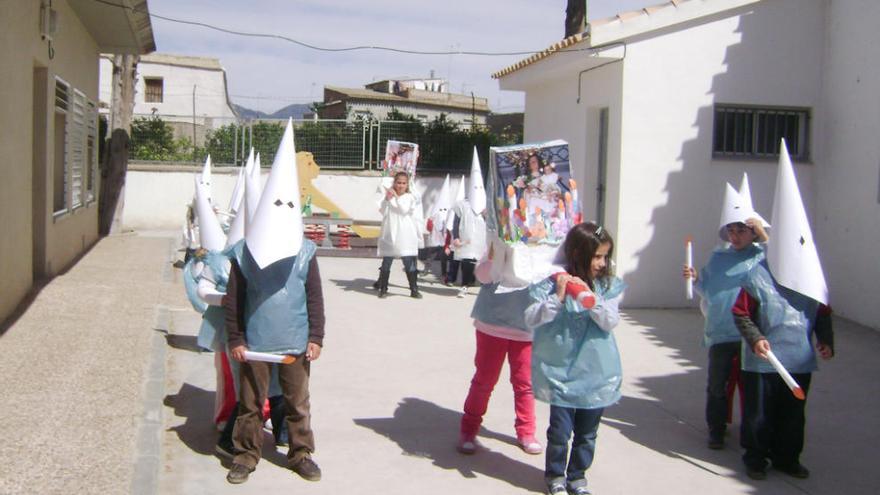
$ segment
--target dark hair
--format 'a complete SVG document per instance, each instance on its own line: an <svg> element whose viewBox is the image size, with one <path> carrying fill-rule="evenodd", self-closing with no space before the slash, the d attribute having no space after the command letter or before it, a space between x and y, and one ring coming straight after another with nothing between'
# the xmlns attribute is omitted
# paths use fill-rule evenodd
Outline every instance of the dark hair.
<svg viewBox="0 0 880 495"><path fill-rule="evenodd" d="M530 162L532 157L536 158L538 162L538 170L542 172L546 164L542 157L536 152L532 152L522 164L522 171L521 175L530 175Z"/></svg>
<svg viewBox="0 0 880 495"><path fill-rule="evenodd" d="M590 266L595 253L602 244L609 244L608 259L613 255L614 244L613 239L606 229L592 222L584 222L573 227L567 235L563 245L563 249L566 260L566 271L572 275L579 277L589 284L591 289L595 290L595 285L590 276ZM606 279L614 274L609 262L596 279Z"/></svg>
<svg viewBox="0 0 880 495"><path fill-rule="evenodd" d="M409 193L410 191L409 187L410 185L410 178L408 173L404 171L399 171L394 174L393 178L395 183L397 181L398 177L402 176L406 177L407 181L407 188L405 192Z"/></svg>

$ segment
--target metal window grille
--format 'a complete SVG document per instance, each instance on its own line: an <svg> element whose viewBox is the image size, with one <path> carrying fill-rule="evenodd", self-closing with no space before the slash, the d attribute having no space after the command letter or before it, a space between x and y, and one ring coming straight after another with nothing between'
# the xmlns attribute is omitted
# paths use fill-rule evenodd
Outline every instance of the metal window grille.
<svg viewBox="0 0 880 495"><path fill-rule="evenodd" d="M83 93L75 90L73 102L72 120L68 121L68 143L70 147L70 151L68 155L69 161L70 186L71 192L71 206L75 209L83 205L83 194L85 163L86 109L87 99Z"/></svg>
<svg viewBox="0 0 880 495"><path fill-rule="evenodd" d="M68 122L71 96L69 84L56 77L55 82L54 115L54 154L53 177L53 211L55 215L64 214L68 208L68 157L69 149Z"/></svg>
<svg viewBox="0 0 880 495"><path fill-rule="evenodd" d="M98 132L97 125L97 109L94 102L89 101L87 106L86 153L85 161L86 171L86 201L91 202L95 200L95 179L97 172L97 163L98 159L97 144L97 136Z"/></svg>
<svg viewBox="0 0 880 495"><path fill-rule="evenodd" d="M145 102L150 103L159 103L163 102L163 78L144 78L145 88Z"/></svg>
<svg viewBox="0 0 880 495"><path fill-rule="evenodd" d="M727 105L716 105L714 115L713 146L713 155L717 157L731 157L747 159L770 159L778 157L781 138L785 139L791 157L796 160L809 160L809 110L798 108L782 108Z"/></svg>

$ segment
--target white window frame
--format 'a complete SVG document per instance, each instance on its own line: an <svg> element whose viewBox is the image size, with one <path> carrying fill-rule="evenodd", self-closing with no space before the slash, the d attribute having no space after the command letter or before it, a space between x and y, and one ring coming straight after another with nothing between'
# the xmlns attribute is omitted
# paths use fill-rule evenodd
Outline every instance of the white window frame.
<svg viewBox="0 0 880 495"><path fill-rule="evenodd" d="M97 132L97 105L88 99L84 92L78 90L56 75L55 80L55 90L54 113L65 114L64 135L63 164L62 171L63 203L62 208L55 210L55 169L53 160L53 218L57 219L93 203L96 199L98 139ZM63 100L59 95L58 87L63 87ZM90 139L92 148L91 158L89 156L89 145Z"/></svg>

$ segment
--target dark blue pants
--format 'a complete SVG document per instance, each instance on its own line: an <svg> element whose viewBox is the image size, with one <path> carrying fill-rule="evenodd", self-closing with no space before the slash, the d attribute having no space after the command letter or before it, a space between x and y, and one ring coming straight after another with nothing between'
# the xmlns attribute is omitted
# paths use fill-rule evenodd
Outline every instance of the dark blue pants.
<svg viewBox="0 0 880 495"><path fill-rule="evenodd" d="M549 483L565 480L567 485L571 488L586 485L585 472L592 464L594 456L598 428L604 409L578 409L551 405L550 414L550 423L547 433L545 480ZM571 438L572 442L570 457L568 453L568 443Z"/></svg>
<svg viewBox="0 0 880 495"><path fill-rule="evenodd" d="M745 450L743 460L748 468L765 468L768 457L776 467L787 467L797 464L804 444L805 408L806 400L802 401L795 398L781 377L776 373L759 373L743 371L742 376L744 387L744 406L741 430L741 445ZM791 374L807 395L811 378L811 373Z"/></svg>
<svg viewBox="0 0 880 495"><path fill-rule="evenodd" d="M740 341L728 343L721 343L710 346L708 353L708 372L706 409L705 413L710 435L723 437L726 427L729 407L727 393L727 387L734 360L740 353Z"/></svg>
<svg viewBox="0 0 880 495"><path fill-rule="evenodd" d="M404 267L404 271L408 273L417 271L416 256L402 256L401 259L403 263ZM385 271L389 271L394 259L395 258L388 256L382 258L380 270Z"/></svg>

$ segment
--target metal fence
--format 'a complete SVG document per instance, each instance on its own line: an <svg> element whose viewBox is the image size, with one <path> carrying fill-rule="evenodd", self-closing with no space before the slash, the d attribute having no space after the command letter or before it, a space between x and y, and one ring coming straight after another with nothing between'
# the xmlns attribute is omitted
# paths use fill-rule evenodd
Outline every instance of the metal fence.
<svg viewBox="0 0 880 495"><path fill-rule="evenodd" d="M425 123L417 121L350 120L293 120L297 151L311 152L319 166L325 169L352 170L379 170L388 140L415 142L420 146L420 170L469 171L474 145L479 151L484 164L488 160L488 146L514 144L522 141L522 129L507 128L494 131L484 125L473 125L440 120ZM271 164L287 120L271 120L267 119L239 120L200 117L188 120L172 116L150 115L135 117L132 127L130 159L134 161L172 163L201 163L209 153L214 164L234 166L243 164L251 147L261 154L261 162L265 167Z"/></svg>

